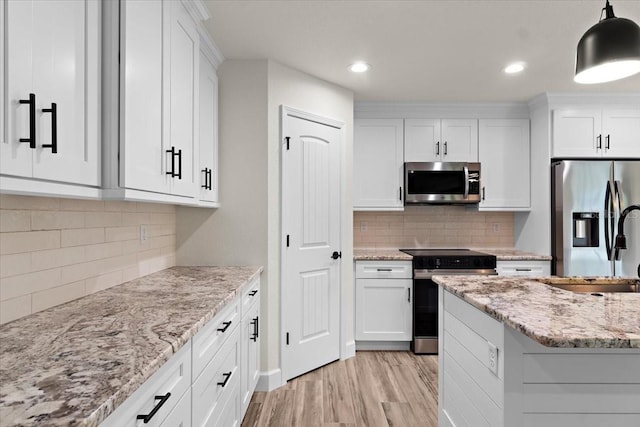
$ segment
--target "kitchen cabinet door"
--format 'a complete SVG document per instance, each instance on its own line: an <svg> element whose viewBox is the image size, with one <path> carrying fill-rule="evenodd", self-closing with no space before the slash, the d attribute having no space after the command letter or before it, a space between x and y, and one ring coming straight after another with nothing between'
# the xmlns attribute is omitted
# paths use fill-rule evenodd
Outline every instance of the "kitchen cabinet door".
<svg viewBox="0 0 640 427"><path fill-rule="evenodd" d="M602 116L602 132L603 144L605 148L605 156L610 157L640 158L640 109L618 110L604 109Z"/></svg>
<svg viewBox="0 0 640 427"><path fill-rule="evenodd" d="M247 312L243 314L241 337L241 364L240 368L241 380L240 390L241 398L241 419L245 414L258 381L260 373L260 336L259 332L260 312L260 305L257 300Z"/></svg>
<svg viewBox="0 0 640 427"><path fill-rule="evenodd" d="M406 119L404 122L404 162L434 162L441 161L442 154L441 131L441 123L440 119Z"/></svg>
<svg viewBox="0 0 640 427"><path fill-rule="evenodd" d="M442 145L441 149L442 155L442 161L451 162L478 162L478 122L474 119L443 119L441 126L442 131L441 138Z"/></svg>
<svg viewBox="0 0 640 427"><path fill-rule="evenodd" d="M181 2L176 1L164 3L171 7L170 46L169 112L170 140L170 146L181 153L175 163L181 176L171 178L171 193L175 195L195 197L199 194L200 185L199 152L198 140L199 136L199 99L198 95L199 83L199 59L200 55L199 38L196 25Z"/></svg>
<svg viewBox="0 0 640 427"><path fill-rule="evenodd" d="M120 97L121 106L120 113L120 186L131 189L142 190L158 193L168 193L170 189L170 178L166 175L167 165L171 160L166 152L170 147L168 123L163 114L163 89L168 83L168 70L164 67L169 64L165 59L168 54L168 38L163 29L169 22L168 3L158 0L131 0L121 2L120 81L122 87Z"/></svg>
<svg viewBox="0 0 640 427"><path fill-rule="evenodd" d="M481 165L481 201L479 205L479 210L530 210L530 143L529 120L525 119L495 120L479 120L479 157Z"/></svg>
<svg viewBox="0 0 640 427"><path fill-rule="evenodd" d="M552 157L561 158L570 158L574 157L585 158L601 157L603 152L603 147L601 131L602 123L602 113L601 109L559 109L553 111L553 153Z"/></svg>
<svg viewBox="0 0 640 427"><path fill-rule="evenodd" d="M382 342L405 341L411 341L412 337L413 271L411 261L356 261L355 266L356 289L355 326L356 330L354 338L358 341L378 341Z"/></svg>
<svg viewBox="0 0 640 427"><path fill-rule="evenodd" d="M99 106L100 100L99 63L100 29L100 3L96 0L70 1L38 1L20 0L3 3L6 27L5 54L5 85L8 95L2 99L8 118L6 125L7 139L2 141L0 152L2 174L89 186L100 186L100 163Z"/></svg>
<svg viewBox="0 0 640 427"><path fill-rule="evenodd" d="M215 68L211 62L205 55L201 53L200 58L200 64L199 117L200 174L200 200L214 204L218 204L218 105L218 80Z"/></svg>
<svg viewBox="0 0 640 427"><path fill-rule="evenodd" d="M354 122L354 210L403 210L403 205L403 164L404 160L403 149L403 119L359 119Z"/></svg>

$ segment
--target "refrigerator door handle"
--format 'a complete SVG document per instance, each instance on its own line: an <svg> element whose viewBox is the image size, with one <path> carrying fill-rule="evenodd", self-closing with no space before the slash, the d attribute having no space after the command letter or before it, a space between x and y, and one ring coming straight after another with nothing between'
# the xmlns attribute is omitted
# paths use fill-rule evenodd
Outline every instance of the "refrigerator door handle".
<svg viewBox="0 0 640 427"><path fill-rule="evenodd" d="M604 208L604 229L607 258L610 262L612 260L613 250L613 242L615 229L615 217L613 214L615 209L613 200L614 190L613 183L609 180L606 185Z"/></svg>
<svg viewBox="0 0 640 427"><path fill-rule="evenodd" d="M617 222L621 214L623 205L622 200L622 193L620 190L621 182L618 180L614 180L614 192L615 200L613 200L614 210L614 220L617 228ZM613 260L620 260L620 249L617 248L613 249L614 253ZM614 242L615 236L617 233L617 229L612 231L612 243Z"/></svg>

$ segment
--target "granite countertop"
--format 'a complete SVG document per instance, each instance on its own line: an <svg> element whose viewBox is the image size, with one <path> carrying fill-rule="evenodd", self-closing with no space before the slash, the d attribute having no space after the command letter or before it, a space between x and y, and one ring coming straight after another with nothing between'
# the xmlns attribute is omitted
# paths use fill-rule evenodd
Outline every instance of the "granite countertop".
<svg viewBox="0 0 640 427"><path fill-rule="evenodd" d="M56 426L79 425L96 426L153 374L252 280L262 272L262 267L173 267L0 326L0 418L2 425L39 425Z"/></svg>
<svg viewBox="0 0 640 427"><path fill-rule="evenodd" d="M541 255L512 249L500 248L470 248L470 249L496 256L498 261L549 261L553 258L547 255ZM356 248L354 251L354 260L370 260L374 261L385 260L412 260L411 256L399 251L398 249Z"/></svg>
<svg viewBox="0 0 640 427"><path fill-rule="evenodd" d="M433 280L445 289L512 328L547 347L580 348L640 348L640 293L603 293L599 296L562 290L543 283L548 277L537 278L484 276L434 276ZM618 283L626 280L637 284L639 279L617 279ZM575 278L576 281L584 281L584 278Z"/></svg>

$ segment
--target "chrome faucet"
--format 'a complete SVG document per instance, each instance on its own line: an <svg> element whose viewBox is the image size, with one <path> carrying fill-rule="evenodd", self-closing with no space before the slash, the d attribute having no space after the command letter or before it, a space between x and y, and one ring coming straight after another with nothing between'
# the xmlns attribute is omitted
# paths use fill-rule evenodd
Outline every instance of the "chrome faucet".
<svg viewBox="0 0 640 427"><path fill-rule="evenodd" d="M631 205L624 209L621 214L618 221L618 233L615 240L615 249L627 249L626 238L624 234L624 223L627 216L631 211L636 210L640 210L640 205L636 204L635 205Z"/></svg>

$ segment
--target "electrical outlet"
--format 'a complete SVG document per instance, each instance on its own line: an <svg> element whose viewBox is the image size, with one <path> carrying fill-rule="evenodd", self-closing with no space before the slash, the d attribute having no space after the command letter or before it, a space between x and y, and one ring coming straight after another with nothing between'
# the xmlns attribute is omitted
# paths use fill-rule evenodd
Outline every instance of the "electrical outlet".
<svg viewBox="0 0 640 427"><path fill-rule="evenodd" d="M360 225L360 231L362 232L366 232L368 229L368 224L365 222L361 222Z"/></svg>
<svg viewBox="0 0 640 427"><path fill-rule="evenodd" d="M499 223L492 223L492 229L493 233L499 233L501 228Z"/></svg>
<svg viewBox="0 0 640 427"><path fill-rule="evenodd" d="M489 367L493 374L497 376L498 374L498 350L496 346L490 342L486 342L488 343L488 357Z"/></svg>
<svg viewBox="0 0 640 427"><path fill-rule="evenodd" d="M140 228L140 242L144 242L147 241L148 237L147 228L145 225L141 225Z"/></svg>

